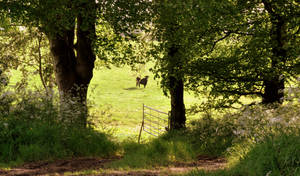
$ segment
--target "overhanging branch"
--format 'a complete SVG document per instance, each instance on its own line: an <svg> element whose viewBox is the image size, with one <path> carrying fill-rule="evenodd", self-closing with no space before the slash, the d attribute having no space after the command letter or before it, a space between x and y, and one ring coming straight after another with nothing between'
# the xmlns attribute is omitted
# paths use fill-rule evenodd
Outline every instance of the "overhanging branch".
<svg viewBox="0 0 300 176"><path fill-rule="evenodd" d="M244 92L236 90L221 90L223 91L219 91L223 93L228 93L242 96L245 95L245 96L250 95L256 95L263 96L263 93L261 92L254 92L256 91L250 92Z"/></svg>

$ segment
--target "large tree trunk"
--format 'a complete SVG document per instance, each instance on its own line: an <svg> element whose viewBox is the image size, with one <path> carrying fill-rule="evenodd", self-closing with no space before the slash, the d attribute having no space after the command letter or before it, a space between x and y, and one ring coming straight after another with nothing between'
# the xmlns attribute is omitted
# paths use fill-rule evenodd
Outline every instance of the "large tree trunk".
<svg viewBox="0 0 300 176"><path fill-rule="evenodd" d="M76 34L77 42L74 46L74 39L75 27L69 30L61 31L53 36L53 34L48 36L50 43L51 52L53 56L56 79L61 96L61 100L65 107L69 108L73 111L79 112L77 119L71 119L85 128L87 121L87 105L86 103L88 87L93 75L94 62L96 57L93 51L93 46L92 42L95 36L95 23L96 17L95 6L95 2L90 1L88 2L84 2L78 6L80 9L77 18L77 23Z"/></svg>
<svg viewBox="0 0 300 176"><path fill-rule="evenodd" d="M63 34L51 35L51 37L49 37L50 46L50 50L53 56L54 66L55 71L56 81L58 85L58 88L61 94L61 97L76 97L76 85L77 81L76 64L76 57L75 55L73 42L74 38L74 30L67 30L69 31L64 31Z"/></svg>
<svg viewBox="0 0 300 176"><path fill-rule="evenodd" d="M178 53L178 48L176 47L171 47L168 54L170 59L169 62L170 67L168 79L169 83L169 88L171 99L171 104L170 125L170 130L174 130L181 129L185 128L186 117L185 115L184 94L184 87L183 76L179 73L176 71L175 67L179 68L180 70L180 60L177 55Z"/></svg>
<svg viewBox="0 0 300 176"><path fill-rule="evenodd" d="M285 34L286 30L285 28L286 26L284 18L280 16L281 15L274 11L272 2L268 0L263 0L264 5L269 14L272 27L270 34L272 53L271 57L272 63L271 62L272 68L272 74L267 75L267 77L264 82L264 87L263 102L264 104L277 103L282 103L284 98L284 81L285 81L283 73L280 72L282 66L284 68L287 55L287 51L284 47L286 40Z"/></svg>
<svg viewBox="0 0 300 176"><path fill-rule="evenodd" d="M185 128L186 117L185 114L184 95L184 85L182 80L171 76L169 79L171 88L170 86L171 105L170 124L170 128L171 130L176 129L181 129Z"/></svg>
<svg viewBox="0 0 300 176"><path fill-rule="evenodd" d="M274 77L270 80L268 80L264 81L265 87L265 92L263 95L263 104L280 103L284 102L283 101L284 94L283 89L284 91L284 79L279 76L275 76L277 77Z"/></svg>

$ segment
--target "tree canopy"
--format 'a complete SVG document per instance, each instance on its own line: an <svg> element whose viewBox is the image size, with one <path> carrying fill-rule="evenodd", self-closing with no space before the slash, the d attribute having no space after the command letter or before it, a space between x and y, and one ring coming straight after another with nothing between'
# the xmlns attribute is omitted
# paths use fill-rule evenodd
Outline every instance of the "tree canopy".
<svg viewBox="0 0 300 176"><path fill-rule="evenodd" d="M30 27L36 35L48 37L53 62L57 85L64 98L76 98L83 106L86 102L86 96L90 80L92 79L95 60L97 56L106 63L133 65L148 62L151 58L156 64L152 70L156 76L161 78L161 84L165 93L170 95L171 101L171 114L172 128L181 128L185 126L185 107L183 99L184 90L188 90L201 97L205 96L207 100L202 100L202 108L224 108L242 104L241 97L245 96L258 97L264 104L275 103L282 103L284 99L284 89L287 82L299 76L300 54L299 41L300 35L299 2L292 0L253 0L214 0L210 1L202 0L197 1L191 0L157 0L153 1L145 0L107 0L99 1L77 0L72 1L66 0L59 1L49 0L28 0L24 1L12 0L1 0L0 5L1 32L11 25ZM37 38L39 49L49 44L42 38ZM39 59L41 74L50 66L48 65L41 69L41 59ZM35 57L40 58L39 50L36 51ZM41 76L42 80L46 83L48 78ZM13 56L13 53L5 56Z"/></svg>

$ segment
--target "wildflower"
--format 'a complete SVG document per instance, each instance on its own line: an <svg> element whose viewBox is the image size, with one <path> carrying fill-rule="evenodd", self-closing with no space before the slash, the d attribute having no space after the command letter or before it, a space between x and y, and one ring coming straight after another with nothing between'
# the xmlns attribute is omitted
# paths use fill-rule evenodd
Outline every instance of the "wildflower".
<svg viewBox="0 0 300 176"><path fill-rule="evenodd" d="M8 123L3 123L4 127L7 128L8 128Z"/></svg>
<svg viewBox="0 0 300 176"><path fill-rule="evenodd" d="M269 120L271 123L276 123L281 121L281 120L280 116L272 118Z"/></svg>
<svg viewBox="0 0 300 176"><path fill-rule="evenodd" d="M266 175L266 176L270 176L272 172L273 171L269 171Z"/></svg>
<svg viewBox="0 0 300 176"><path fill-rule="evenodd" d="M245 134L245 130L234 130L233 133L238 136L240 135L244 135Z"/></svg>

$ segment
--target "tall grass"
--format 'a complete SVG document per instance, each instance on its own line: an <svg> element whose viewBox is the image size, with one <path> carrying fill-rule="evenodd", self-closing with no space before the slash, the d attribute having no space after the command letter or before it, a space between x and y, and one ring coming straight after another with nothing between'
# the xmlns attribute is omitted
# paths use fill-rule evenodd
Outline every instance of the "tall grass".
<svg viewBox="0 0 300 176"><path fill-rule="evenodd" d="M66 115L69 118L73 117L77 114L70 114L70 112L62 112L59 106L54 103L50 98L36 92L30 92L24 91L22 95L18 96L12 93L8 93L2 94L2 98L7 100L6 103L6 108L0 108L0 163L18 163L42 160L48 160L60 158L80 156L96 156L103 157L113 155L117 149L118 146L114 143L108 135L94 130L90 127L86 128L82 128L79 124L64 121Z"/></svg>
<svg viewBox="0 0 300 176"><path fill-rule="evenodd" d="M253 146L253 147L235 167L239 170L238 171L244 175L254 176L259 175L274 175L295 176L300 175L300 135L298 132L293 134L281 134L277 136L271 137L266 138L263 142Z"/></svg>
<svg viewBox="0 0 300 176"><path fill-rule="evenodd" d="M193 171L187 175L208 176L300 176L300 133L297 134L283 134L276 136L267 138L262 142L252 146L250 150L241 158L237 165L225 170L221 170L213 172L199 171Z"/></svg>

